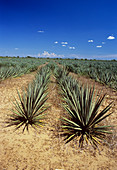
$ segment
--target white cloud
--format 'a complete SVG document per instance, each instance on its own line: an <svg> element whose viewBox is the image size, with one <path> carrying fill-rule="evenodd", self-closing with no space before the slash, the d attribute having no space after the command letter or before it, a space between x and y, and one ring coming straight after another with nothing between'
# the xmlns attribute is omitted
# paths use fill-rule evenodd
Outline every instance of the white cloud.
<svg viewBox="0 0 117 170"><path fill-rule="evenodd" d="M112 40L116 38L113 36L107 36L109 37L106 39Z"/></svg>
<svg viewBox="0 0 117 170"><path fill-rule="evenodd" d="M63 44L67 45L69 43L67 42L61 42L61 44Z"/></svg>
<svg viewBox="0 0 117 170"><path fill-rule="evenodd" d="M69 49L75 49L75 47L69 47Z"/></svg>
<svg viewBox="0 0 117 170"><path fill-rule="evenodd" d="M95 42L92 40L88 40L88 42Z"/></svg>
<svg viewBox="0 0 117 170"><path fill-rule="evenodd" d="M103 46L99 45L101 46L96 46L97 48L101 48Z"/></svg>
<svg viewBox="0 0 117 170"><path fill-rule="evenodd" d="M46 51L44 51L41 55L39 52L38 57L48 58L46 57L53 58L61 58L65 56L63 55L59 55L54 53L50 53Z"/></svg>
<svg viewBox="0 0 117 170"><path fill-rule="evenodd" d="M19 50L19 48L15 48L15 50Z"/></svg>
<svg viewBox="0 0 117 170"><path fill-rule="evenodd" d="M45 32L43 30L40 30L36 32L43 33Z"/></svg>
<svg viewBox="0 0 117 170"><path fill-rule="evenodd" d="M63 44L62 46L65 47L67 46Z"/></svg>
<svg viewBox="0 0 117 170"><path fill-rule="evenodd" d="M105 42L102 42L102 44L105 44Z"/></svg>
<svg viewBox="0 0 117 170"><path fill-rule="evenodd" d="M59 42L57 41L53 42L56 44Z"/></svg>

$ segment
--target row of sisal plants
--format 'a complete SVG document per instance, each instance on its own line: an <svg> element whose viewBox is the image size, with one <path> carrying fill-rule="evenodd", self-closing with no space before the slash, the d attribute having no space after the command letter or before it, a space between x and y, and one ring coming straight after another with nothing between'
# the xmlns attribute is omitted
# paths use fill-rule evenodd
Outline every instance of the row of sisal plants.
<svg viewBox="0 0 117 170"><path fill-rule="evenodd" d="M19 98L19 100L15 98L14 107L12 110L12 114L9 115L9 117L6 122L7 123L7 127L14 126L16 130L20 128L21 127L23 127L23 133L26 128L27 132L29 130L29 126L33 127L35 129L43 124L44 124L45 115L45 111L46 111L48 107L46 104L48 92L48 85L50 78L50 71L48 68L44 67L38 71L36 76L33 82L29 83L28 87L26 89L22 89L22 93L19 93L19 91L17 91Z"/></svg>
<svg viewBox="0 0 117 170"><path fill-rule="evenodd" d="M57 80L57 82L60 88L60 93L62 97L63 105L65 112L64 117L61 118L62 126L62 135L67 143L74 139L78 140L79 142L79 147L83 147L84 142L86 144L90 143L95 148L97 147L99 143L105 139L106 135L107 134L111 133L112 127L112 126L103 125L102 121L113 113L110 112L108 113L111 107L112 103L111 103L102 110L100 112L100 107L105 97L105 93L104 95L100 94L97 92L95 92L95 88L93 87L84 86L77 82L76 80L69 76L67 71L60 68L56 69L55 70L55 76ZM98 93L98 98L97 96Z"/></svg>
<svg viewBox="0 0 117 170"><path fill-rule="evenodd" d="M45 60L34 59L22 58L0 58L0 80L3 80L10 77L18 77L23 75L37 70L39 65L41 65L45 63L47 61Z"/></svg>
<svg viewBox="0 0 117 170"><path fill-rule="evenodd" d="M103 124L103 120L112 114L111 112L108 113L112 105L112 102L102 110L100 112L100 107L106 95L102 95L97 92L95 92L95 88L93 87L84 86L76 81L76 80L69 76L69 72L67 70L60 68L55 65L50 64L46 66L39 70L33 82L29 84L26 89L22 89L22 93L18 93L19 99L15 99L14 106L12 110L12 114L10 114L6 122L7 123L7 127L14 126L16 130L22 127L24 132L25 128L28 132L30 126L36 129L44 124L45 115L45 111L46 111L48 107L46 103L47 99L48 91L48 84L50 81L50 76L52 72L56 78L59 89L63 102L63 106L65 110L64 115L61 119L61 125L62 131L60 132L66 142L67 143L74 139L78 140L79 144L79 147L83 147L84 143L89 143L96 148L101 141L105 139L106 135L112 133L112 126L108 126ZM53 70L50 73L50 67ZM97 96L98 93L98 98Z"/></svg>
<svg viewBox="0 0 117 170"><path fill-rule="evenodd" d="M4 80L10 77L18 77L22 75L30 72L31 71L27 68L15 67L1 67L0 70L0 80Z"/></svg>
<svg viewBox="0 0 117 170"><path fill-rule="evenodd" d="M84 75L90 77L90 78L95 80L96 81L109 86L115 89L117 89L117 62L115 61L100 61L96 60L98 61L86 60L62 60L58 62L60 63L58 64L61 64L65 66L68 70L68 71L73 72L77 74Z"/></svg>

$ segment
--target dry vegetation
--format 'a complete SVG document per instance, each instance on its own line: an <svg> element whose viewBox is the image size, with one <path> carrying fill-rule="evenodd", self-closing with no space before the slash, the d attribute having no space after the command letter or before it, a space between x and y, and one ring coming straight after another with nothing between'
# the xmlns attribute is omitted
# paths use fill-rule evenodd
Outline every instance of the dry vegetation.
<svg viewBox="0 0 117 170"><path fill-rule="evenodd" d="M21 170L25 169L30 170L53 170L57 169L70 170L81 170L85 169L89 170L93 169L96 170L98 169L103 170L108 169L112 170L116 170L117 156L117 138L115 130L114 131L113 136L108 137L106 142L100 146L98 150L94 150L91 146L80 149L76 141L72 141L66 145L60 137L58 130L60 126L60 121L58 120L64 113L59 96L56 81L51 75L51 81L49 85L49 96L47 103L51 106L46 112L48 113L46 121L47 123L44 127L40 127L37 133L31 129L27 132L22 133L22 129L17 130L19 131L14 132L12 127L8 128L5 128L4 120L8 117L6 116L11 113L10 108L11 110L13 106L12 101L15 101L13 96L17 97L17 93L16 89L21 90L22 87L26 87L28 83L34 79L35 72L31 74L25 75L21 77L9 79L5 80L0 83L0 102L1 100L0 109L0 122L1 120L0 127L0 170L17 170L15 169ZM111 89L98 83L95 83L96 90L102 89L103 93L107 93L106 99L102 106L102 108L104 107L112 101L115 101L112 108L113 114L105 120L106 124L117 125L116 120L117 122L117 91ZM95 84L93 80L87 79L89 78L79 77L73 73L72 75L83 83Z"/></svg>

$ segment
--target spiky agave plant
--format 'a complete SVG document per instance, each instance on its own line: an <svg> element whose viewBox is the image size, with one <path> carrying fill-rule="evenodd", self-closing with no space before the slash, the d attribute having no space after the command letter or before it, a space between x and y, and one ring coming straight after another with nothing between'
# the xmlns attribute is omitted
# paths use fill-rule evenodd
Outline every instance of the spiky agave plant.
<svg viewBox="0 0 117 170"><path fill-rule="evenodd" d="M60 83L60 81L64 81L62 79L67 76L68 76L69 72L64 68L63 69L59 67L55 67L54 74L55 78L57 79L57 83Z"/></svg>
<svg viewBox="0 0 117 170"><path fill-rule="evenodd" d="M99 95L98 99L97 97L96 99L96 95L94 92L94 86L93 88L85 87L81 86L76 94L72 92L73 93L72 98L69 99L70 101L68 102L69 94L68 96L64 95L64 100L67 101L64 107L66 110L68 114L68 116L67 117L63 117L61 121L62 121L62 127L63 131L62 136L66 137L64 138L67 144L69 142L76 137L78 137L79 141L79 146L82 147L85 140L86 143L90 142L96 149L98 143L100 143L105 137L107 132L108 133L112 133L109 131L112 126L100 125L101 121L105 119L107 117L113 113L107 113L111 107L112 103L111 103L101 111L99 111L99 109L105 97L105 93L104 95ZM69 88L69 92L70 94L70 90Z"/></svg>
<svg viewBox="0 0 117 170"><path fill-rule="evenodd" d="M14 102L15 107L16 108L12 110L13 112L13 114L11 114L9 119L5 122L8 124L7 127L11 126L15 126L15 128L16 130L23 126L23 133L26 128L27 132L29 129L29 125L36 129L38 126L42 126L43 122L43 119L45 119L45 115L44 111L48 108L45 104L45 103L47 99L47 87L48 79L44 76L40 76L39 74L38 79L34 80L33 83L31 83L29 84L27 89L22 91L22 97L18 91L19 101L15 99L15 104ZM48 78L48 75L47 76Z"/></svg>

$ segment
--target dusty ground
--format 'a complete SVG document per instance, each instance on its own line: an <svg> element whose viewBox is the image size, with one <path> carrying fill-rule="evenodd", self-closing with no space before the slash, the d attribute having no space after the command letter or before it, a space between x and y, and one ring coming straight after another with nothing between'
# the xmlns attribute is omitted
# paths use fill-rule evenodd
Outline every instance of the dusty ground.
<svg viewBox="0 0 117 170"><path fill-rule="evenodd" d="M26 87L27 84L34 79L34 73L28 74L18 78L8 79L0 83L0 122L1 120L0 127L0 170L56 170L54 169L72 170L116 170L117 162L117 148L116 150L117 141L115 131L113 136L108 138L110 143L100 146L99 149L101 151L94 151L92 147L87 148L83 149L79 149L77 143L74 141L66 145L65 145L63 141L60 137L58 132L59 124L58 118L64 113L59 97L56 83L55 79L51 76L51 82L49 85L49 96L48 103L50 107L47 112L48 112L47 118L45 127L41 127L38 133L32 130L30 130L29 134L26 132L22 134L22 130L17 130L19 131L14 132L12 127L8 128L4 128L4 124L3 121L7 119L7 115L11 113L10 109L14 108L13 107L12 101L15 101L13 96L17 97L17 93L16 89L21 89L22 87ZM116 126L117 116L117 92L107 87L103 86L98 83L95 84L96 89L102 89L102 91L108 93L104 103L102 107L106 106L110 101L114 101L112 110L114 113L110 117L105 123L109 123ZM74 75L79 80L84 83L93 84L95 83L92 80Z"/></svg>

